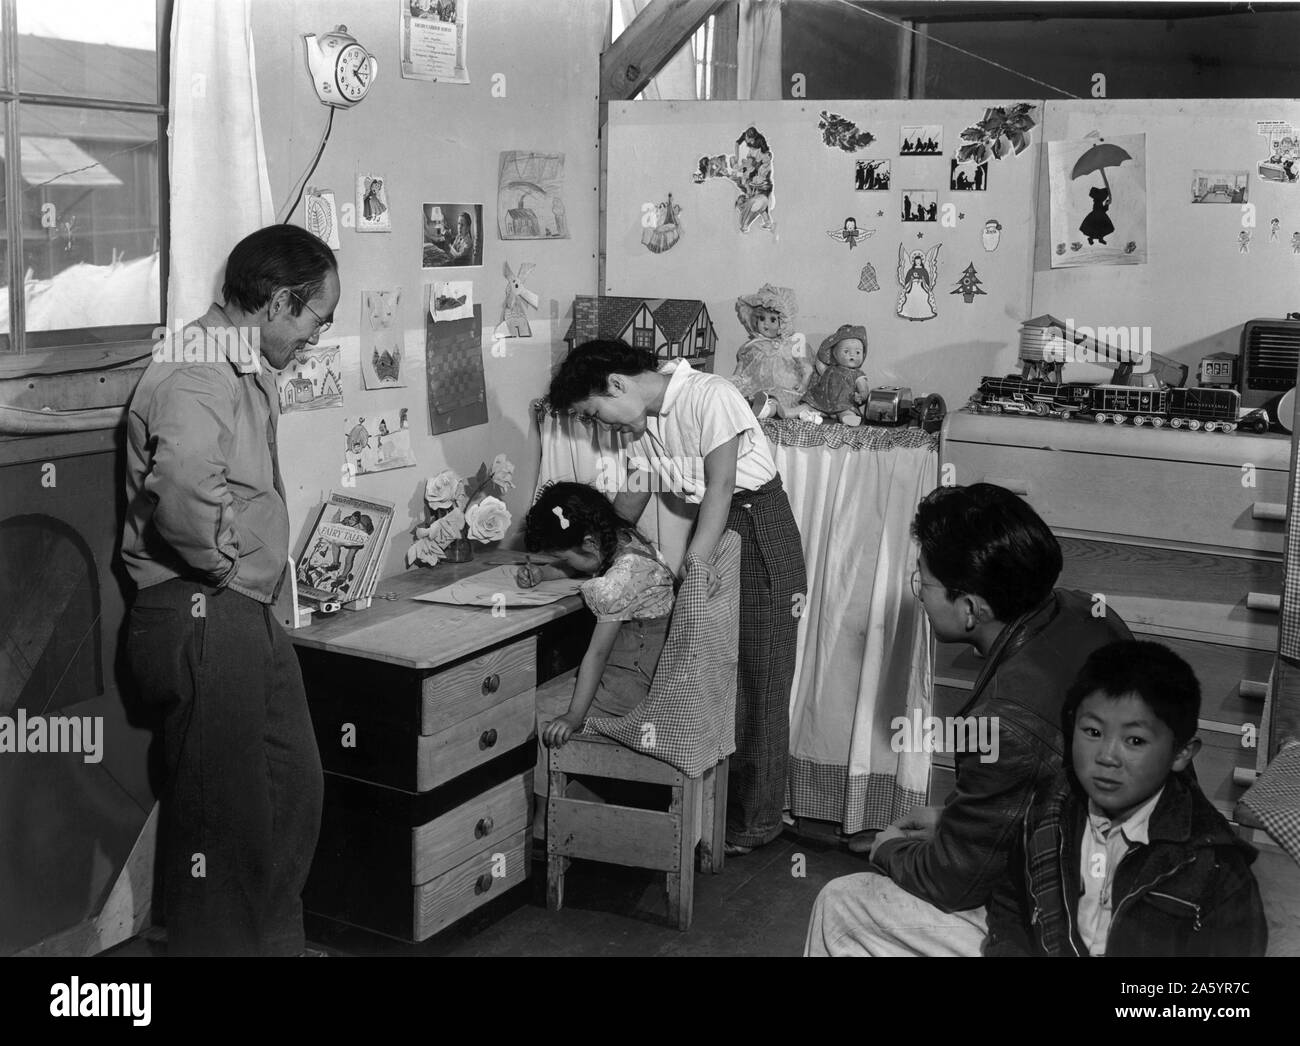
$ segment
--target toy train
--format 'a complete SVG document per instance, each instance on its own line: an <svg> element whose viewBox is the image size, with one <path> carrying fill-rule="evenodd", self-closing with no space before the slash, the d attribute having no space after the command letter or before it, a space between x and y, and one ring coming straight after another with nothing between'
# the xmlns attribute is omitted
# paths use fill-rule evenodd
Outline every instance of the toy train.
<svg viewBox="0 0 1300 1046"><path fill-rule="evenodd" d="M1261 409L1241 413L1239 392L1230 388L1159 388L1071 382L1057 383L1011 375L1004 378L984 377L968 406L979 413L1034 415L1068 420L1074 417L1092 417L1097 423L1132 424L1136 427L1151 426L1230 433L1239 427L1261 435L1269 429L1269 416Z"/></svg>

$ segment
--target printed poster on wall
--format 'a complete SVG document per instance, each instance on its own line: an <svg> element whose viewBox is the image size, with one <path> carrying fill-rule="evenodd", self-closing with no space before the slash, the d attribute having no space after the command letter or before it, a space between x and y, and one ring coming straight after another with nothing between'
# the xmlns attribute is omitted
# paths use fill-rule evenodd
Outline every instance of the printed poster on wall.
<svg viewBox="0 0 1300 1046"><path fill-rule="evenodd" d="M445 83L466 84L470 83L466 62L468 0L397 0L401 12L400 29L401 74L403 78Z"/></svg>
<svg viewBox="0 0 1300 1046"><path fill-rule="evenodd" d="M1145 163L1145 134L1108 137L1093 136L1081 140L1048 142L1050 182L1051 268L1093 265L1123 265L1144 264L1147 259L1147 217Z"/></svg>
<svg viewBox="0 0 1300 1046"><path fill-rule="evenodd" d="M434 435L488 423L482 348L482 307L475 304L471 318L435 323L431 306L424 309L426 333L426 363L430 432Z"/></svg>

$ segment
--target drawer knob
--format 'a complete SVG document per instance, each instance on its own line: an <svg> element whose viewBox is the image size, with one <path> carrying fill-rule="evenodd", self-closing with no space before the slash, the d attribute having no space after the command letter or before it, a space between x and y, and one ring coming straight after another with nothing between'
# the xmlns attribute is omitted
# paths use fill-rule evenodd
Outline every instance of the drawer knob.
<svg viewBox="0 0 1300 1046"><path fill-rule="evenodd" d="M481 895L488 892L492 885L492 875L485 873L478 877L475 884L475 893Z"/></svg>
<svg viewBox="0 0 1300 1046"><path fill-rule="evenodd" d="M476 825L474 832L475 838L481 838L491 833L494 826L494 820L489 816L479 819Z"/></svg>
<svg viewBox="0 0 1300 1046"><path fill-rule="evenodd" d="M1278 503L1271 503L1257 502L1252 505L1252 517L1256 520L1265 520L1285 522L1287 514L1286 505Z"/></svg>
<svg viewBox="0 0 1300 1046"><path fill-rule="evenodd" d="M1251 610L1276 613L1280 612L1281 602L1281 594L1254 592L1248 592L1246 602L1247 608Z"/></svg>
<svg viewBox="0 0 1300 1046"><path fill-rule="evenodd" d="M493 673L484 678L482 685L482 692L485 694L495 693L500 687L500 678L499 674Z"/></svg>
<svg viewBox="0 0 1300 1046"><path fill-rule="evenodd" d="M493 728L483 732L480 737L480 749L488 749L494 747L498 739L498 732Z"/></svg>
<svg viewBox="0 0 1300 1046"><path fill-rule="evenodd" d="M1239 686L1239 692L1242 697L1258 700L1264 700L1267 696L1267 692L1268 686L1267 682L1242 679Z"/></svg>

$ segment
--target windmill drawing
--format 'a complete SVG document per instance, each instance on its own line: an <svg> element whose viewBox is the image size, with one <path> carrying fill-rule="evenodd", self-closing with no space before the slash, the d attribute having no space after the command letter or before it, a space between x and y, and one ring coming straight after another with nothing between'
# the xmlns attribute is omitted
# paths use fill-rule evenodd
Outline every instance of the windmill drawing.
<svg viewBox="0 0 1300 1046"><path fill-rule="evenodd" d="M539 296L527 289L524 282L535 268L535 263L521 263L517 273L513 272L508 262L503 264L503 273L506 279L506 291L502 312L502 321L498 331L502 337L531 337L532 331L524 308L525 304L535 309L539 308Z"/></svg>

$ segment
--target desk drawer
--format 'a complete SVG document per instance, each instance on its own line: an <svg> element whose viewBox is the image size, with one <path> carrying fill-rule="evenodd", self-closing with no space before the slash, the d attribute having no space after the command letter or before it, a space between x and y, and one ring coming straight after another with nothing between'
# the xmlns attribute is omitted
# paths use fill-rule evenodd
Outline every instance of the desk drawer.
<svg viewBox="0 0 1300 1046"><path fill-rule="evenodd" d="M342 708L319 701L313 705L312 716L323 766L330 772L411 792L425 792L528 741L536 732L535 690L531 689L483 710L437 734L424 735L389 723L364 720L353 707Z"/></svg>
<svg viewBox="0 0 1300 1046"><path fill-rule="evenodd" d="M980 482L995 483L1021 492L1054 531L1092 534L1123 540L1154 540L1178 544L1210 546L1281 555L1284 526L1282 520L1254 518L1266 506L1286 503L1288 474L1257 467L1254 487L1243 487L1242 467L1024 447L949 441L945 458L956 466L956 483L964 485Z"/></svg>
<svg viewBox="0 0 1300 1046"><path fill-rule="evenodd" d="M417 777L417 791L424 791L435 787L525 742L535 735L536 720L535 691L531 689L437 734L418 738Z"/></svg>
<svg viewBox="0 0 1300 1046"><path fill-rule="evenodd" d="M310 911L337 920L409 940L414 939L415 913L429 885L483 853L510 853L515 836L528 830L535 745L526 744L434 791L417 794L376 785L329 773L325 774L325 801L319 842L304 894L304 903ZM499 881L490 887L491 896L502 892Z"/></svg>
<svg viewBox="0 0 1300 1046"><path fill-rule="evenodd" d="M413 938L417 941L425 940L448 925L525 880L529 871L531 838L526 828L498 842L497 846L490 845L461 864L424 884L413 889Z"/></svg>
<svg viewBox="0 0 1300 1046"><path fill-rule="evenodd" d="M522 830L528 825L532 792L532 772L526 772L508 780L444 815L414 829L411 840L411 884L424 883L462 863L476 851Z"/></svg>
<svg viewBox="0 0 1300 1046"><path fill-rule="evenodd" d="M370 660L363 656L299 647L297 653L312 714L348 722L387 725L416 734L432 734L535 686L538 639L534 633L437 670L422 670Z"/></svg>
<svg viewBox="0 0 1300 1046"><path fill-rule="evenodd" d="M535 636L530 636L424 678L421 683L421 734L437 734L484 710L534 688L536 683L537 643Z"/></svg>

